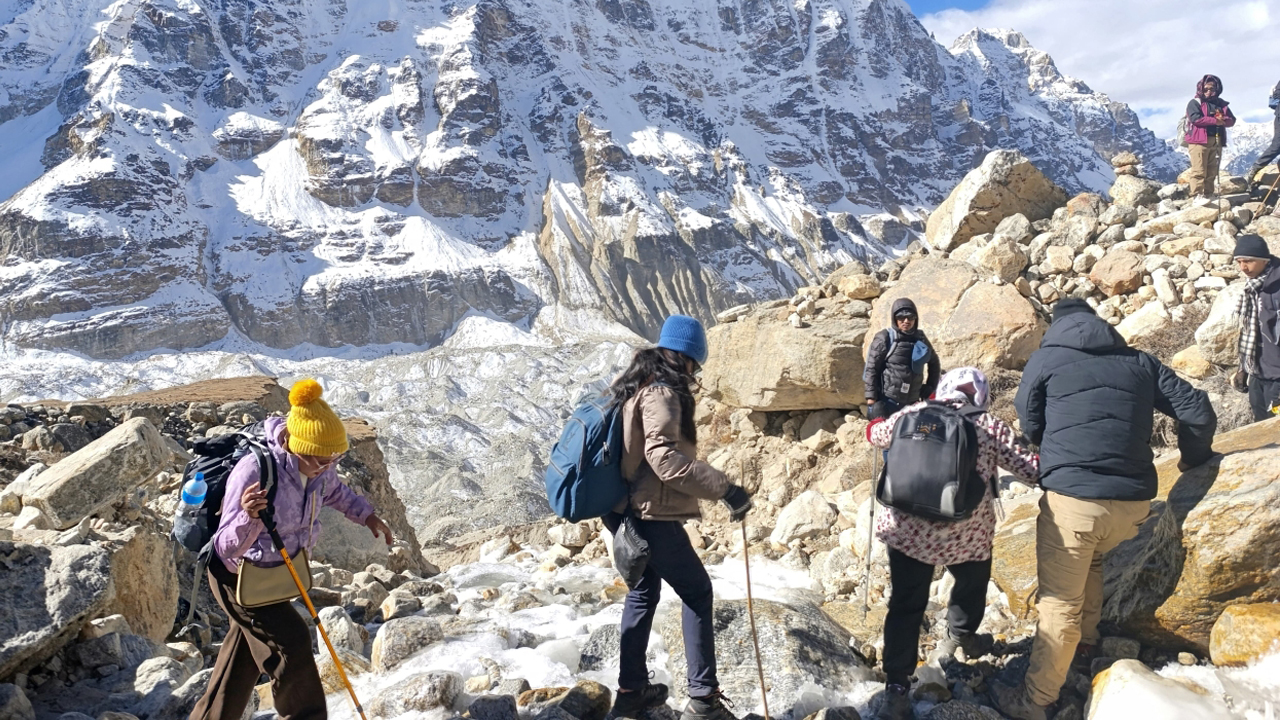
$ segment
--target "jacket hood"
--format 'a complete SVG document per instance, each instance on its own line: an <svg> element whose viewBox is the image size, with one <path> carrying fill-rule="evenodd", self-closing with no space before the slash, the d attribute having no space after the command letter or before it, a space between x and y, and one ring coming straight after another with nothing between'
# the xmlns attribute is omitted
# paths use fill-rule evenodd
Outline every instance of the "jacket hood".
<svg viewBox="0 0 1280 720"><path fill-rule="evenodd" d="M1196 89L1196 96L1199 98L1204 98L1204 84L1211 80L1217 84L1218 90L1218 96L1214 99L1220 99L1225 90L1222 81L1218 76L1210 74L1206 74L1197 82ZM1223 100L1223 105L1227 104Z"/></svg>
<svg viewBox="0 0 1280 720"><path fill-rule="evenodd" d="M1113 327L1104 320L1090 313L1076 313L1059 318L1053 322L1043 338L1040 347L1064 347L1090 352L1102 352L1127 347L1125 341Z"/></svg>
<svg viewBox="0 0 1280 720"><path fill-rule="evenodd" d="M918 312L916 306L912 300L908 298L900 298L895 300L891 307L890 319L894 318L900 310L906 309L909 310L918 317L919 313Z"/></svg>

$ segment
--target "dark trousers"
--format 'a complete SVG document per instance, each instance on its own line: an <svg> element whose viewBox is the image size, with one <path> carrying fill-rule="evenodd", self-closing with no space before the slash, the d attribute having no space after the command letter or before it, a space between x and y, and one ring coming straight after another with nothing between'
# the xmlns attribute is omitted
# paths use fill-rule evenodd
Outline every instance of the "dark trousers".
<svg viewBox="0 0 1280 720"><path fill-rule="evenodd" d="M1280 398L1280 380L1268 380L1255 375L1250 375L1248 379L1248 387L1249 401L1254 421L1261 421L1274 417L1269 408Z"/></svg>
<svg viewBox="0 0 1280 720"><path fill-rule="evenodd" d="M640 582L626 595L621 623L619 688L641 691L648 683L647 650L652 624L659 604L662 581L667 582L683 602L682 627L687 666L688 694L692 697L702 697L716 692L719 688L715 655L713 619L713 592L710 577L694 550L681 522L636 520L638 533L650 544L651 557ZM611 514L602 519L611 532L616 532L622 516Z"/></svg>
<svg viewBox="0 0 1280 720"><path fill-rule="evenodd" d="M1273 137L1269 146L1261 152L1255 161L1247 180L1252 183L1257 172L1273 162L1280 154L1280 115L1277 116L1273 123Z"/></svg>
<svg viewBox="0 0 1280 720"><path fill-rule="evenodd" d="M923 618L927 607L934 566L916 560L889 547L891 593L884 628L883 667L889 683L907 685L917 665L919 637ZM950 565L947 569L955 579L948 610L948 623L952 637L959 638L976 633L984 615L991 559Z"/></svg>
<svg viewBox="0 0 1280 720"><path fill-rule="evenodd" d="M188 720L240 720L261 674L266 673L270 678L275 711L281 720L325 720L327 716L325 694L311 649L311 631L307 624L289 602L285 602L249 609L235 603L235 575L228 572L215 556L210 565L209 582L217 601L230 618L230 629L221 647L204 695L194 708Z"/></svg>

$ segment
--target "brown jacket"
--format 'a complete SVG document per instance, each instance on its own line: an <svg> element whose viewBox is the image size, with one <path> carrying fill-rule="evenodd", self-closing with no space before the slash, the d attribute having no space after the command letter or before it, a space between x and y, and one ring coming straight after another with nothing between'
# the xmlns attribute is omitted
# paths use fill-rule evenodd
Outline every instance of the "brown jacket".
<svg viewBox="0 0 1280 720"><path fill-rule="evenodd" d="M638 517L645 520L684 520L701 518L698 499L716 500L722 498L730 485L725 475L705 462L696 460L696 440L681 436L681 410L678 396L673 389L663 386L645 386L623 407L624 439L623 474L629 479L631 508Z"/></svg>

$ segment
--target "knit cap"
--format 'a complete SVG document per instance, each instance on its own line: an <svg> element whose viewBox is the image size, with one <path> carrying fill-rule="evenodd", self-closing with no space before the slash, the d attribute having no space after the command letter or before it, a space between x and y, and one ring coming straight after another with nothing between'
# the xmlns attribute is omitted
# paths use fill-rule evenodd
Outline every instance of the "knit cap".
<svg viewBox="0 0 1280 720"><path fill-rule="evenodd" d="M695 318L683 315L672 315L667 318L663 326L657 347L679 352L691 358L700 365L704 364L707 358L708 350L705 332L701 323Z"/></svg>
<svg viewBox="0 0 1280 720"><path fill-rule="evenodd" d="M322 397L323 389L316 380L308 378L299 381L290 389L289 399L292 407L286 419L286 424L289 435L289 451L295 454L327 457L346 452L349 447L348 437L342 422Z"/></svg>
<svg viewBox="0 0 1280 720"><path fill-rule="evenodd" d="M1271 255L1269 247L1265 239L1258 235L1254 234L1244 234L1237 237L1233 255L1234 258L1245 258L1268 259Z"/></svg>

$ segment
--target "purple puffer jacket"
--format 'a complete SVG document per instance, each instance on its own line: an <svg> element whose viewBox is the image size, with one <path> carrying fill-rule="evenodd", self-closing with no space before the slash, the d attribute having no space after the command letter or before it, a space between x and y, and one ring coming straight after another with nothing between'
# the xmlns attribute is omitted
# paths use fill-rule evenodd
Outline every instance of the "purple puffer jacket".
<svg viewBox="0 0 1280 720"><path fill-rule="evenodd" d="M333 507L353 522L361 524L375 511L372 505L345 485L332 467L304 484L296 457L289 454L283 445L286 426L284 418L268 418L265 425L268 446L276 462L278 488L274 503L274 513L278 530L291 557L303 547L311 551L321 530L317 500L324 506ZM241 506L240 499L248 487L259 483L259 469L254 456L250 454L241 459L229 475L222 507L222 519L214 538L214 549L229 571L236 573L239 558L261 567L277 566L283 562L261 520L252 518ZM313 514L316 520L311 528Z"/></svg>

